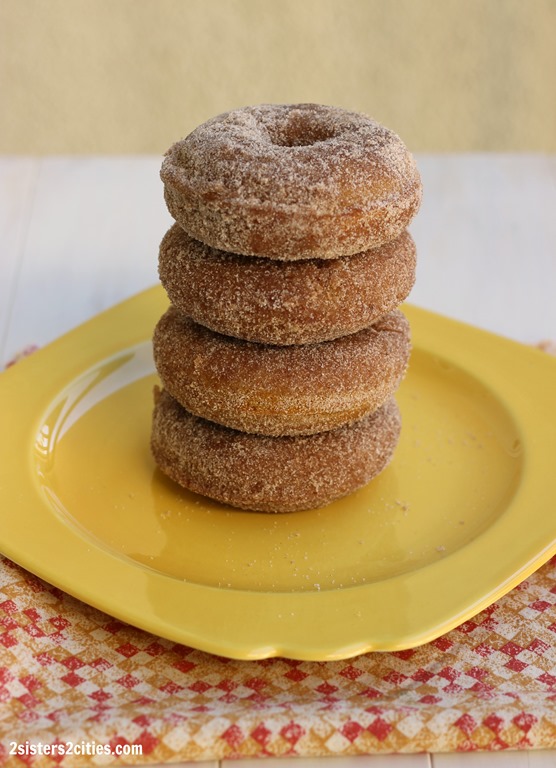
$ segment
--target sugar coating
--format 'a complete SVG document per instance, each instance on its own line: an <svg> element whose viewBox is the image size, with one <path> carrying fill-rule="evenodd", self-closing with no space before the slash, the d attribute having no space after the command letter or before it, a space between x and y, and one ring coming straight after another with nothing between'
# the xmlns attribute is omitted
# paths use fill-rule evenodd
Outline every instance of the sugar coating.
<svg viewBox="0 0 556 768"><path fill-rule="evenodd" d="M413 157L396 134L365 115L338 108L313 104L281 105L266 104L231 111L209 120L168 150L161 168L165 199L172 216L192 237L216 248L234 253L286 260L313 258L336 258L361 252L395 239L407 226L419 208L422 192L421 182Z"/></svg>
<svg viewBox="0 0 556 768"><path fill-rule="evenodd" d="M313 259L287 262L233 254L214 249L191 237L176 223L166 234L161 243L159 255L159 277L173 305L197 322L220 333L256 342L281 345L313 343L332 339L361 330L398 306L408 295L415 281L416 249L411 237L406 230L395 240L380 247L339 259Z"/></svg>
<svg viewBox="0 0 556 768"><path fill-rule="evenodd" d="M389 462L399 437L401 421L399 411L394 400L390 399L379 410L355 423L335 430L304 437L271 437L242 433L201 419L189 413L165 391L156 390L151 442L152 452L160 469L183 487L217 500L244 509L266 512L289 512L321 506L356 490L377 475Z"/></svg>
<svg viewBox="0 0 556 768"><path fill-rule="evenodd" d="M333 429L360 419L381 406L397 388L406 370L410 351L409 324L400 309L389 313L368 328L336 339L315 344L288 346L264 345L218 334L198 324L171 306L156 325L153 340L154 361L163 385L182 406L195 415L238 430L266 435L302 435Z"/></svg>

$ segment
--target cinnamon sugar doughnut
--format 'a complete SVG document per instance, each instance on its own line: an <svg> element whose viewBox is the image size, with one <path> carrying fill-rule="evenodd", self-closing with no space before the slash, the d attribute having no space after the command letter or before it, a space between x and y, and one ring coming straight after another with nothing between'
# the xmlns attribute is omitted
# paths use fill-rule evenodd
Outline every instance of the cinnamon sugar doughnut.
<svg viewBox="0 0 556 768"><path fill-rule="evenodd" d="M218 334L198 324L171 306L158 322L154 332L153 347L155 364L164 386L190 413L238 430L269 435L302 435L333 429L361 418L381 406L398 386L406 369L410 350L409 325L401 311L395 310L377 321L374 325L357 333L321 343L295 346L269 346Z"/></svg>
<svg viewBox="0 0 556 768"><path fill-rule="evenodd" d="M334 107L311 104L285 105L264 104L227 112L204 123L168 150L161 168L167 206L174 219L194 238L224 251L284 260L315 258L334 258L359 253L395 239L407 226L419 207L422 191L420 177L412 156L396 134L365 115Z"/></svg>
<svg viewBox="0 0 556 768"><path fill-rule="evenodd" d="M236 507L264 512L289 512L322 506L361 487L383 470L390 460L398 440L400 429L400 416L395 401L391 399L377 411L352 425L314 435L298 437L271 437L242 433L193 416L164 391L156 391L152 430L151 447L156 463L163 472L185 488Z"/></svg>
<svg viewBox="0 0 556 768"><path fill-rule="evenodd" d="M178 225L174 225L166 234L161 243L159 257L159 277L172 303L195 321L220 333L262 343L283 345L312 343L331 339L361 330L398 306L409 294L415 280L416 248L407 230L395 240L378 248L339 259L316 259L288 262L232 254L214 249L192 238Z"/></svg>

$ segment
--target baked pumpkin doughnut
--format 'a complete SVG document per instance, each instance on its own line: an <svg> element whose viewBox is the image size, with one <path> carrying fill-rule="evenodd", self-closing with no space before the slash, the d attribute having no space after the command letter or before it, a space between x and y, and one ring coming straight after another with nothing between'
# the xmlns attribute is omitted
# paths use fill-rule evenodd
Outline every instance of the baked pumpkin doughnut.
<svg viewBox="0 0 556 768"><path fill-rule="evenodd" d="M399 437L400 415L395 401L391 398L378 410L352 425L315 435L296 437L270 437L239 432L196 417L189 413L164 390L156 390L151 439L151 449L156 463L165 474L185 488L236 507L265 512L289 512L322 506L363 486L385 468L391 458Z"/></svg>
<svg viewBox="0 0 556 768"><path fill-rule="evenodd" d="M317 344L282 346L263 345L216 333L198 324L171 306L158 322L153 337L154 361L163 385L180 404L193 414L237 430L268 435L302 435L333 429L361 418L380 407L399 385L407 366L410 349L409 324L400 309L387 314L370 327L353 334Z"/></svg>
<svg viewBox="0 0 556 768"><path fill-rule="evenodd" d="M173 305L197 322L220 333L262 343L283 345L319 342L359 331L398 306L408 295L415 281L416 249L411 237L406 230L397 239L378 248L339 259L316 259L288 262L232 254L214 249L191 237L176 223L166 234L161 243L159 255L159 277Z"/></svg>
<svg viewBox="0 0 556 768"><path fill-rule="evenodd" d="M315 258L336 258L378 247L396 238L407 226L419 208L422 192L420 177L412 156L398 136L366 115L335 107L312 104L284 105L263 104L230 111L208 121L168 149L160 171L167 205L173 218L194 238L224 251L284 260Z"/></svg>

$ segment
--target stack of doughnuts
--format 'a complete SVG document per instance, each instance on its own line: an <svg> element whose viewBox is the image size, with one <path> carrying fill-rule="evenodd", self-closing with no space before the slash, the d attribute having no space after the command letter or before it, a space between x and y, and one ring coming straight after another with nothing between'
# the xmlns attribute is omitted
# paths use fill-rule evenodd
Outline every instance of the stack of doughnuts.
<svg viewBox="0 0 556 768"><path fill-rule="evenodd" d="M167 207L176 222L162 240L159 256L159 275L171 305L157 324L153 340L154 360L163 388L156 388L151 441L152 454L161 470L183 487L238 508L268 512L285 512L322 506L363 486L389 463L400 434L400 415L393 396L406 371L410 350L409 326L398 306L408 295L415 279L416 249L406 228L419 207L423 188L413 159L399 137L367 116L332 107L304 104L253 106L229 112L206 122L167 151L161 171Z"/></svg>

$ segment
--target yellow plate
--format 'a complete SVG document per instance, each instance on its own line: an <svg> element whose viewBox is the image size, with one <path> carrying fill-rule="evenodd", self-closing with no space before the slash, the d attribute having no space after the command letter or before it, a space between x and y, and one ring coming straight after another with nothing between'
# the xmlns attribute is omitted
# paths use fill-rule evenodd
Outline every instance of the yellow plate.
<svg viewBox="0 0 556 768"><path fill-rule="evenodd" d="M154 325L168 303L159 286L114 307L0 375L0 549L22 566L88 603L143 629L203 650L242 659L279 655L314 660L346 658L371 650L396 650L428 642L477 613L517 584L556 552L556 495L554 403L556 360L538 351L413 307L404 307L412 326L414 348L408 374L397 394L403 417L402 437L391 465L371 484L351 496L319 510L277 516L236 511L179 489L157 471L149 454L151 391L156 380L151 357L150 339Z"/></svg>

